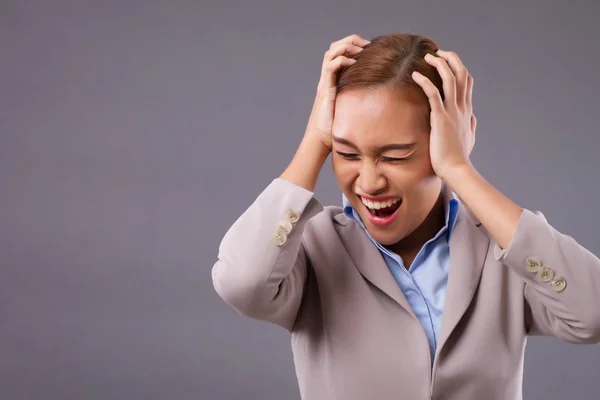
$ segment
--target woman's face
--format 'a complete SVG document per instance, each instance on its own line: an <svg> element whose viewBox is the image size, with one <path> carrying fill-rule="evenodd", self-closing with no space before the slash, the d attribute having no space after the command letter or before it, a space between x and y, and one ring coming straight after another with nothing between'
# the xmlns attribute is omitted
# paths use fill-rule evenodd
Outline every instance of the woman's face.
<svg viewBox="0 0 600 400"><path fill-rule="evenodd" d="M339 95L336 100L333 128L332 162L334 174L342 191L359 214L370 234L383 245L392 245L405 238L421 225L434 206L440 194L442 180L436 176L431 164L429 149L429 131L424 129L417 112L398 92L385 87L346 91Z"/></svg>

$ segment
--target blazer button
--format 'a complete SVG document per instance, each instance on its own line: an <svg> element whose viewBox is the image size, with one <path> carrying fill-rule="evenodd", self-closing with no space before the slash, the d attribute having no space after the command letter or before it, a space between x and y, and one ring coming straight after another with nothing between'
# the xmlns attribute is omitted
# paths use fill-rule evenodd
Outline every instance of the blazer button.
<svg viewBox="0 0 600 400"><path fill-rule="evenodd" d="M293 224L295 224L300 218L300 214L296 211L292 209L287 209L285 212L285 216L288 221Z"/></svg>
<svg viewBox="0 0 600 400"><path fill-rule="evenodd" d="M564 277L560 276L555 278L554 278L551 283L552 288L557 292L560 292L564 290L566 286L566 281Z"/></svg>
<svg viewBox="0 0 600 400"><path fill-rule="evenodd" d="M273 240L276 245L276 246L280 247L281 246L285 243L287 239L287 235L284 230L280 227L278 227L275 232L273 236Z"/></svg>
<svg viewBox="0 0 600 400"><path fill-rule="evenodd" d="M539 271L539 275L543 283L544 282L550 282L554 278L555 274L553 270L549 267L547 266L543 266Z"/></svg>
<svg viewBox="0 0 600 400"><path fill-rule="evenodd" d="M525 261L525 265L528 272L534 273L538 272L541 266L541 264L540 260L534 257L530 257Z"/></svg>
<svg viewBox="0 0 600 400"><path fill-rule="evenodd" d="M288 234L292 231L293 227L292 223L288 220L284 220L279 223L278 228L280 229L287 234Z"/></svg>

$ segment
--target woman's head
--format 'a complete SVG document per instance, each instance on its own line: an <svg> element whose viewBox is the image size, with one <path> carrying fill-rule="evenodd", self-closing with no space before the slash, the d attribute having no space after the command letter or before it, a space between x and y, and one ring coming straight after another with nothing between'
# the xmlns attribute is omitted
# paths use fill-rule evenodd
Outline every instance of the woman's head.
<svg viewBox="0 0 600 400"><path fill-rule="evenodd" d="M439 198L442 181L436 175L431 165L429 149L429 118L431 110L426 96L422 89L411 77L411 73L416 70L428 77L441 93L443 100L442 80L436 69L424 60L425 53L435 54L438 48L432 40L421 36L406 34L391 34L374 38L361 52L353 56L357 61L339 72L333 129L333 170L342 191L359 214L372 236L384 245L391 245L405 238L421 225ZM379 218L367 209L387 207L392 211L398 207L392 218L384 218L386 214L376 210ZM395 200L399 200L396 204L388 205Z"/></svg>

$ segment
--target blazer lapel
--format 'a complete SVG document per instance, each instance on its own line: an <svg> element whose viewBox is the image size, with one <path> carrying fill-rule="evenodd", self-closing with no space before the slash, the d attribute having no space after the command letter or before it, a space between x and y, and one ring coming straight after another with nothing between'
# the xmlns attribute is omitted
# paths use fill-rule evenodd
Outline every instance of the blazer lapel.
<svg viewBox="0 0 600 400"><path fill-rule="evenodd" d="M490 241L481 224L472 212L468 209L464 203L460 202L459 211L454 229L450 238L450 264L444 308L436 352L438 353L464 314L471 302L479 282L488 251ZM342 231L340 237L354 264L361 275L408 311L413 317L417 318L403 293L388 268L379 250L356 221L349 219L343 212L333 217L341 226ZM459 198L451 192L449 188L444 187L444 201L448 201L449 197Z"/></svg>
<svg viewBox="0 0 600 400"><path fill-rule="evenodd" d="M388 268L382 255L379 250L366 234L358 222L351 220L343 214L336 215L335 219L342 224L342 230L341 239L355 266L362 276L374 285L404 308L412 315L416 318L412 308Z"/></svg>
<svg viewBox="0 0 600 400"><path fill-rule="evenodd" d="M455 227L450 239L450 264L444 308L436 352L437 356L450 335L466 311L472 300L480 279L490 243L489 237L484 232L485 228L479 228L481 224L468 208L461 202Z"/></svg>

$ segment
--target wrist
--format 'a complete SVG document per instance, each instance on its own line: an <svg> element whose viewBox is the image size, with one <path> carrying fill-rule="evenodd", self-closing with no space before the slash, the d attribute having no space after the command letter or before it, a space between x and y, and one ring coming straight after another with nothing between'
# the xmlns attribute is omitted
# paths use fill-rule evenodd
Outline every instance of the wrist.
<svg viewBox="0 0 600 400"><path fill-rule="evenodd" d="M457 166L444 171L438 175L452 190L456 192L461 184L462 183L476 175L476 171L473 165L469 164L465 164L463 165Z"/></svg>
<svg viewBox="0 0 600 400"><path fill-rule="evenodd" d="M300 144L292 160L280 177L287 180L312 192L314 189L321 169L329 155L330 151L320 138L313 135L305 135Z"/></svg>
<svg viewBox="0 0 600 400"><path fill-rule="evenodd" d="M300 149L301 157L306 160L309 166L308 169L312 170L316 170L320 171L331 151L320 138L313 135L305 138L300 145Z"/></svg>
<svg viewBox="0 0 600 400"><path fill-rule="evenodd" d="M300 146L309 148L315 155L321 155L325 160L331 151L331 146L327 145L322 137L318 133L312 132L308 132L304 137Z"/></svg>

